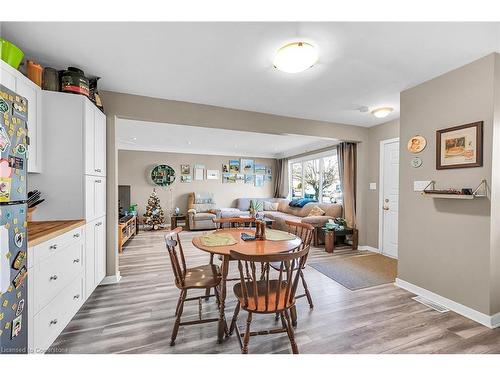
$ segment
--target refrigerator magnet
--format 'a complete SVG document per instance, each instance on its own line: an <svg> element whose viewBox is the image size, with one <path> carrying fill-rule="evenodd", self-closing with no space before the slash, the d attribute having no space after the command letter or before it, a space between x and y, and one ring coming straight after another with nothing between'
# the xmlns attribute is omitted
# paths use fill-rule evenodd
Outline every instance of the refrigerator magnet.
<svg viewBox="0 0 500 375"><path fill-rule="evenodd" d="M2 305L4 308L8 306L9 302L8 300L4 300L2 304Z"/></svg>
<svg viewBox="0 0 500 375"><path fill-rule="evenodd" d="M14 278L12 282L15 288L18 289L23 283L26 278L27 274L27 271L26 266L23 266L18 273Z"/></svg>
<svg viewBox="0 0 500 375"><path fill-rule="evenodd" d="M10 202L11 180L13 180L9 177L0 177L0 202Z"/></svg>
<svg viewBox="0 0 500 375"><path fill-rule="evenodd" d="M13 262L12 267L13 269L18 270L21 268L26 258L26 252L24 251L20 251L16 256ZM18 246L16 241L16 246L21 247L23 239L21 239L21 245ZM23 237L21 233L20 232L21 237Z"/></svg>
<svg viewBox="0 0 500 375"><path fill-rule="evenodd" d="M22 293L20 290L17 294L17 298L20 299L22 295Z"/></svg>
<svg viewBox="0 0 500 375"><path fill-rule="evenodd" d="M16 153L22 155L24 155L26 152L26 146L24 144L20 143L15 147L15 149Z"/></svg>
<svg viewBox="0 0 500 375"><path fill-rule="evenodd" d="M11 308L13 311L17 311L18 304L16 303L14 303L11 307Z"/></svg>
<svg viewBox="0 0 500 375"><path fill-rule="evenodd" d="M3 312L0 312L0 321L3 320L4 314Z"/></svg>
<svg viewBox="0 0 500 375"><path fill-rule="evenodd" d="M7 322L4 327L4 329L6 329L7 330L11 328L11 322Z"/></svg>
<svg viewBox="0 0 500 375"><path fill-rule="evenodd" d="M10 138L7 133L4 127L2 126L0 126L0 151L3 152L11 145Z"/></svg>
<svg viewBox="0 0 500 375"><path fill-rule="evenodd" d="M16 337L21 333L22 325L22 315L21 315L17 317L12 321L12 326L11 339L15 338Z"/></svg>
<svg viewBox="0 0 500 375"><path fill-rule="evenodd" d="M0 112L5 113L7 113L9 111L9 107L6 101L2 98L0 98Z"/></svg>
<svg viewBox="0 0 500 375"><path fill-rule="evenodd" d="M16 169L20 170L24 169L24 159L11 155L10 154L8 162L10 167Z"/></svg>
<svg viewBox="0 0 500 375"><path fill-rule="evenodd" d="M24 240L24 234L22 233L17 233L15 236L14 240L15 244L18 248L21 248L23 244ZM21 262L25 260L24 259L26 254L25 252L21 252L17 255L19 256L22 253L24 253L24 255L22 259L21 258Z"/></svg>
<svg viewBox="0 0 500 375"><path fill-rule="evenodd" d="M17 316L21 315L24 309L25 300L23 299L19 301L16 311L16 316Z"/></svg>

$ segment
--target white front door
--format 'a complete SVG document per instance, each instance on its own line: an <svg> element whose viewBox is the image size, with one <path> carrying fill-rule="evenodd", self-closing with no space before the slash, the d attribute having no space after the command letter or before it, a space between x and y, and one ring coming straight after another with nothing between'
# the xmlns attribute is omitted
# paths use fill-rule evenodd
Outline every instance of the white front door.
<svg viewBox="0 0 500 375"><path fill-rule="evenodd" d="M380 154L380 164L381 168L380 173L380 199L381 197L380 208L381 213L380 216L381 220L379 232L381 236L379 243L381 246L381 252L386 255L397 258L398 254L398 212L399 190L399 139L393 139L391 140L381 141Z"/></svg>

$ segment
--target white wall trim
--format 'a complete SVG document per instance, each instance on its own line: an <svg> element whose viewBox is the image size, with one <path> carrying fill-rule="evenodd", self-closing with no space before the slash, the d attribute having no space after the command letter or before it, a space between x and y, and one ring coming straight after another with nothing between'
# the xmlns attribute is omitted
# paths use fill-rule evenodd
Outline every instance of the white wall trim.
<svg viewBox="0 0 500 375"><path fill-rule="evenodd" d="M380 253L380 250L376 248L370 246L364 245L360 245L362 246L358 246L358 250L364 251L368 251L376 253Z"/></svg>
<svg viewBox="0 0 500 375"><path fill-rule="evenodd" d="M384 193L383 188L384 174L383 176L384 166L384 156L385 152L384 147L385 145L390 143L399 142L399 137L393 138L380 141L379 160L379 179L378 183L379 189L379 225L378 232L379 230L378 241L378 248L380 253L383 253L383 197Z"/></svg>
<svg viewBox="0 0 500 375"><path fill-rule="evenodd" d="M450 310L455 312L479 323L489 328L495 328L500 326L500 312L491 316L478 311L459 303L420 287L411 283L398 278L396 278L395 285L410 292L423 297L434 302L446 307Z"/></svg>
<svg viewBox="0 0 500 375"><path fill-rule="evenodd" d="M99 285L106 285L115 284L120 282L121 278L120 272L118 270L117 274L111 276L107 276L103 279Z"/></svg>

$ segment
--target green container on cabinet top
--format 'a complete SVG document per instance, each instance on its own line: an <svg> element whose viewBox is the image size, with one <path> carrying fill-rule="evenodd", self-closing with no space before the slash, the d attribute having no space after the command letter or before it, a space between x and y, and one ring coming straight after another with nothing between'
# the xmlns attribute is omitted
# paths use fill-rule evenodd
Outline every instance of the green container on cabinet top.
<svg viewBox="0 0 500 375"><path fill-rule="evenodd" d="M17 69L22 61L24 54L22 50L12 43L0 37L0 58L15 69Z"/></svg>

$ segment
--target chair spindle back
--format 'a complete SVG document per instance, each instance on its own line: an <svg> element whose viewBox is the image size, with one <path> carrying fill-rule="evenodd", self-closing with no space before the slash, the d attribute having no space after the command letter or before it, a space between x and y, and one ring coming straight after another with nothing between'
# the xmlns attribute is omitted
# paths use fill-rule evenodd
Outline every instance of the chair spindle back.
<svg viewBox="0 0 500 375"><path fill-rule="evenodd" d="M174 273L175 281L177 286L183 286L184 277L186 272L186 264L184 254L181 243L179 233L182 232L182 227L178 227L166 233L165 236L166 245L169 255L172 267Z"/></svg>

